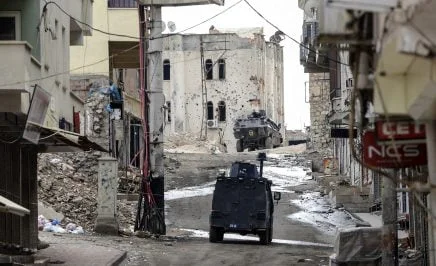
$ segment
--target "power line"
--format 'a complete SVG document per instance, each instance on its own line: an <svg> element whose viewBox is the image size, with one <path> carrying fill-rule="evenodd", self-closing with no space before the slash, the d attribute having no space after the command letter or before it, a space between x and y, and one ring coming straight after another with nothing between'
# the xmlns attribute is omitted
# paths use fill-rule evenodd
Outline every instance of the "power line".
<svg viewBox="0 0 436 266"><path fill-rule="evenodd" d="M138 44L137 44L133 46L120 52L107 57L103 59L87 65L85 65L78 67L62 72L49 75L44 77L38 78L22 81L6 84L0 84L0 88L1 87L16 85L44 80L46 79L55 77L61 75L67 74L73 71L82 69L83 68L95 65L110 59L132 50L138 47L140 45Z"/></svg>
<svg viewBox="0 0 436 266"><path fill-rule="evenodd" d="M82 21L75 18L62 8L58 3L51 1L45 3L43 10L44 13L47 9L46 8L49 4L53 4L54 5L62 12L70 18L78 23L83 25L91 29L106 35L121 37L138 40L142 39L141 38L136 36L121 34L108 32L94 27L87 23ZM146 39L153 40L157 39L166 38L170 36L176 35L184 32L199 26L209 21L226 12L243 1L244 0L239 1L220 12L211 17L196 24L178 32L159 36L147 38L143 38Z"/></svg>
<svg viewBox="0 0 436 266"><path fill-rule="evenodd" d="M315 53L319 53L316 50L312 49L298 41L294 38L280 30L276 25L271 22L266 18L257 10L247 1L249 0L243 0L254 12L269 24L277 30L280 31L286 36L299 45L304 48ZM320 56L324 57L330 61L338 63L344 65L348 66L350 65L329 57L327 55L319 54Z"/></svg>

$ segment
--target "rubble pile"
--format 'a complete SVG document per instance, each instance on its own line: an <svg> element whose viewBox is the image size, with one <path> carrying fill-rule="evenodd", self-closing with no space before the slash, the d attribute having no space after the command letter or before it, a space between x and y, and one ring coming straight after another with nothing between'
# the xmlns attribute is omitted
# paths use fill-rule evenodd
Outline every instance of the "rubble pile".
<svg viewBox="0 0 436 266"><path fill-rule="evenodd" d="M40 154L38 158L38 199L46 205L51 207L57 212L62 213L65 217L62 222L66 224L71 223L76 223L82 225L87 232L94 226L94 222L97 215L97 194L98 164L97 159L101 156L100 152L85 152L81 153L70 153Z"/></svg>
<svg viewBox="0 0 436 266"><path fill-rule="evenodd" d="M214 141L204 140L200 139L199 137L192 134L186 133L173 133L169 137L165 139L164 148L166 152L175 153L205 153L212 154L216 153L225 152L224 147L218 143Z"/></svg>
<svg viewBox="0 0 436 266"><path fill-rule="evenodd" d="M39 201L65 216L61 222L64 226L72 223L80 225L87 232L93 231L97 214L98 159L102 156L100 152L82 152L80 153L51 153L39 154L38 161L38 195ZM119 192L133 194L137 193L140 180L140 174L137 169L119 170ZM134 224L134 220L136 207L136 202L118 201L118 216L120 227L127 228Z"/></svg>

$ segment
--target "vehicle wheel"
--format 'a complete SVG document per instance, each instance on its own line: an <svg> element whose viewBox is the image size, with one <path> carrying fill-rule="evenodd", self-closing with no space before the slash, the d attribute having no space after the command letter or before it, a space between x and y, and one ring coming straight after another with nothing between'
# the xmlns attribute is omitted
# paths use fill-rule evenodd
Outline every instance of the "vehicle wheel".
<svg viewBox="0 0 436 266"><path fill-rule="evenodd" d="M268 149L272 149L273 147L273 145L271 137L267 137L265 140L265 148Z"/></svg>
<svg viewBox="0 0 436 266"><path fill-rule="evenodd" d="M264 230L266 231L260 231L259 234L260 243L263 245L268 245L269 243L269 229Z"/></svg>
<svg viewBox="0 0 436 266"><path fill-rule="evenodd" d="M271 243L273 238L273 227L270 227L269 230L269 243Z"/></svg>
<svg viewBox="0 0 436 266"><path fill-rule="evenodd" d="M214 227L210 227L209 236L209 240L210 242L215 243L219 241L220 241L219 238L219 232L218 228Z"/></svg>
<svg viewBox="0 0 436 266"><path fill-rule="evenodd" d="M237 152L242 152L243 150L243 145L242 140L237 140L236 144L236 148Z"/></svg>

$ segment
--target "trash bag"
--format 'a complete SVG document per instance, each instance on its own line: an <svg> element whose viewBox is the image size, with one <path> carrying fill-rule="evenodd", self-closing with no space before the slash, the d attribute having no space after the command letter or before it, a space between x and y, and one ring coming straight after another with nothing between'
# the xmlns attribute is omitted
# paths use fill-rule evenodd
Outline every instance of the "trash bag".
<svg viewBox="0 0 436 266"><path fill-rule="evenodd" d="M54 225L52 228L52 232L57 233L66 233L67 231L59 225Z"/></svg>
<svg viewBox="0 0 436 266"><path fill-rule="evenodd" d="M70 233L75 234L84 234L84 231L82 227L80 226L78 226L78 227Z"/></svg>
<svg viewBox="0 0 436 266"><path fill-rule="evenodd" d="M69 223L65 226L67 227L65 228L68 232L72 232L72 231L76 230L77 226L77 225L73 223Z"/></svg>

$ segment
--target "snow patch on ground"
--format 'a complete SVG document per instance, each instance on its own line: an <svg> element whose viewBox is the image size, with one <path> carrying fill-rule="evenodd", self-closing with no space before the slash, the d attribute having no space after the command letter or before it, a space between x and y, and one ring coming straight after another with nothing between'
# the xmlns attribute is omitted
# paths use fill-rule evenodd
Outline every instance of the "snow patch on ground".
<svg viewBox="0 0 436 266"><path fill-rule="evenodd" d="M311 192L309 193L304 193L299 199L290 201L295 205L302 209L302 211L289 215L288 218L310 224L314 226L324 232L331 234L335 234L338 228L355 227L356 222L355 218L343 210L337 209L333 209L330 204L325 198L321 197L319 192Z"/></svg>
<svg viewBox="0 0 436 266"><path fill-rule="evenodd" d="M334 247L331 245L327 244L310 242L291 240L277 239L273 239L272 242L273 243L292 245L308 246L327 247ZM242 240L259 241L259 238L254 236L244 236L237 234L230 233L226 233L225 235L224 233L224 240ZM193 237L198 238L207 238L209 237L209 233L205 231L192 229L182 229L181 230L193 233L189 236Z"/></svg>
<svg viewBox="0 0 436 266"><path fill-rule="evenodd" d="M209 182L199 186L187 187L180 189L168 190L170 191L165 192L165 200L173 200L183 198L185 198L203 196L209 195L213 193L214 189L215 181L213 182Z"/></svg>
<svg viewBox="0 0 436 266"><path fill-rule="evenodd" d="M306 171L304 171L302 167L285 168L268 166L264 168L264 177L270 179L273 183L273 191L277 191L289 193L294 192L286 188L302 184L306 179ZM179 189L175 189L165 192L165 200L172 200L191 197L204 196L212 194L214 190L215 181L196 186L183 188Z"/></svg>

